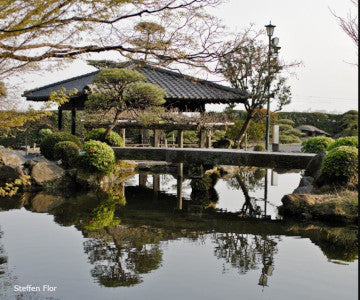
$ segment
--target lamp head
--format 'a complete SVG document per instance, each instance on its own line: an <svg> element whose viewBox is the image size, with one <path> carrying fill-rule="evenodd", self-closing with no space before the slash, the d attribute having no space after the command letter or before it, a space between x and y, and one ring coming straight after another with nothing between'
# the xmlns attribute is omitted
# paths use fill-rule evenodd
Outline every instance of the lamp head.
<svg viewBox="0 0 360 300"><path fill-rule="evenodd" d="M274 29L276 26L271 24L271 22L270 20L270 24L266 25L265 25L267 33L268 36L271 37L273 35Z"/></svg>

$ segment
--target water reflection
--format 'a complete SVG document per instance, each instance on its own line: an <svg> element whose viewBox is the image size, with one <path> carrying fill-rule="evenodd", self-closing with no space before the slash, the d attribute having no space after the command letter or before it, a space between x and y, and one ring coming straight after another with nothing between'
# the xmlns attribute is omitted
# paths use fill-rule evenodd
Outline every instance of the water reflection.
<svg viewBox="0 0 360 300"><path fill-rule="evenodd" d="M277 244L279 240L279 237L233 233L222 233L220 234L214 234L215 250L214 252L216 257L220 259L224 259L226 263L232 267L237 269L240 274L245 274L249 271L259 269L260 266L262 269L259 279L259 285L267 286L267 282L268 276L271 276L274 269L274 256L277 252ZM224 272L226 269L224 266Z"/></svg>
<svg viewBox="0 0 360 300"><path fill-rule="evenodd" d="M132 286L142 282L141 275L152 271L160 267L162 260L162 252L158 244L149 244L157 240L156 235L153 239L142 230L132 229L124 227L116 227L107 232L102 234L101 238L91 238L84 243L84 252L88 255L90 263L95 266L91 271L91 275L96 278L99 284L107 287L128 286ZM144 235L147 235L144 240Z"/></svg>
<svg viewBox="0 0 360 300"><path fill-rule="evenodd" d="M163 264L164 244L168 241L184 238L194 241L202 241L207 238L211 239L213 255L223 263L223 273L234 270L243 275L255 270L258 274L257 284L264 287L271 285L271 275L277 271L275 258L279 250L278 246L281 241L281 236L299 236L309 239L322 250L323 254L331 261L344 263L356 260L357 256L356 227L329 227L322 224L293 224L283 221L270 220L267 216L269 173L266 169L250 168L241 168L231 176L226 177L218 171L209 172L205 171L199 176L193 172L192 178L185 178L186 166L179 164L177 170L171 175L176 184L171 194L161 190L161 175L157 174L140 173L138 185L127 185L123 182L106 186L102 191L75 194L68 196L48 194L43 192L33 195L25 194L11 204L5 201L0 203L0 209L7 210L25 207L28 211L53 214L55 222L63 226L75 226L86 238L83 248L91 266L91 275L100 286L108 287L135 286L144 281L144 275L159 269ZM231 214L216 208L220 197L215 187L221 178L230 187L239 191L239 211ZM0 278L7 260L0 244ZM190 194L184 196L184 186L192 188ZM254 193L262 188L263 198ZM148 184L148 178L152 178L152 185ZM244 202L240 202L243 194ZM274 177L270 182L275 183Z"/></svg>

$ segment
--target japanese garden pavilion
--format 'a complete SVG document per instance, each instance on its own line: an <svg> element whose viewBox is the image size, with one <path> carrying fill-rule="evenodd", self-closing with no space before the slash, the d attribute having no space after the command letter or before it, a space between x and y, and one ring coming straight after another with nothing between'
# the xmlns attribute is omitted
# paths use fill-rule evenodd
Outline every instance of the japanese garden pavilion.
<svg viewBox="0 0 360 300"><path fill-rule="evenodd" d="M124 62L126 63L117 64L116 67L133 69L141 73L146 76L146 81L158 85L166 90L165 102L164 107L177 109L181 112L205 112L205 104L220 104L243 103L246 98L246 94L242 91L205 80L200 79L162 68L149 65L144 63L134 62ZM63 110L71 110L72 122L71 132L75 135L76 127L76 110L83 110L87 99L87 91L93 82L95 77L101 70L96 71L41 87L31 90L25 91L23 95L27 101L48 101L51 92L64 88L69 91L75 88L77 93L71 96L69 101L58 108L58 129L62 130L62 114ZM128 122L120 121L118 127L123 129L127 128L154 129L155 133L154 146L158 146L156 133L163 129L163 125L158 128L150 127L150 128L129 120ZM171 129L176 130L181 133L184 130L195 129L200 130L197 124L190 125L174 124ZM208 128L215 129L223 128L230 124L220 123L209 124Z"/></svg>

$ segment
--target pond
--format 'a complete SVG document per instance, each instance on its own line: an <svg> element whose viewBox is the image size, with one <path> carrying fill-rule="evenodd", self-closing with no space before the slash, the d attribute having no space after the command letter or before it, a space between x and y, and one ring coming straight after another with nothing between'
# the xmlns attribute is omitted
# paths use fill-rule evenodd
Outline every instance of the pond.
<svg viewBox="0 0 360 300"><path fill-rule="evenodd" d="M111 187L108 192L26 193L0 203L0 295L1 299L204 299L357 299L357 280L358 272L357 257L356 226L336 227L318 223L297 223L282 220L276 210L284 194L291 193L298 183L301 175L300 170L289 171L243 168L234 173L216 178L201 171L201 176L186 169L179 168L170 174L146 172L131 175L122 182Z"/></svg>

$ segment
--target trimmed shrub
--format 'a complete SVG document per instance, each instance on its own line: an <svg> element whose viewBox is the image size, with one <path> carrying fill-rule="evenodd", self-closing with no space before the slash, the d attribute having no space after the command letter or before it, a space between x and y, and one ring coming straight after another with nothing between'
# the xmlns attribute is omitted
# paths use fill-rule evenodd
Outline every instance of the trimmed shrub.
<svg viewBox="0 0 360 300"><path fill-rule="evenodd" d="M300 138L298 136L292 135L280 135L279 140L280 144L300 144L301 142Z"/></svg>
<svg viewBox="0 0 360 300"><path fill-rule="evenodd" d="M325 156L323 160L321 169L321 173L324 177L324 179L331 183L340 183L338 184L348 183L357 179L358 173L358 150L356 147L348 146L340 146L332 150Z"/></svg>
<svg viewBox="0 0 360 300"><path fill-rule="evenodd" d="M266 150L264 146L259 144L257 145L255 145L253 150L256 151L260 151L261 152Z"/></svg>
<svg viewBox="0 0 360 300"><path fill-rule="evenodd" d="M125 145L123 140L117 132L111 131L105 138L104 136L106 129L104 128L99 128L91 130L86 136L85 139L86 141L95 140L103 142L111 146L122 147Z"/></svg>
<svg viewBox="0 0 360 300"><path fill-rule="evenodd" d="M327 137L312 137L314 138L310 138L302 142L301 147L301 151L307 153L320 153L321 151L325 151L332 142L334 142L335 141L331 138Z"/></svg>
<svg viewBox="0 0 360 300"><path fill-rule="evenodd" d="M80 148L76 143L69 141L63 141L56 144L55 143L54 150L54 158L57 159L61 159L62 162L65 167L69 167L76 163L80 149Z"/></svg>
<svg viewBox="0 0 360 300"><path fill-rule="evenodd" d="M340 146L352 146L358 148L358 137L354 136L346 136L348 137L343 137L336 140L328 146L327 150L329 151Z"/></svg>
<svg viewBox="0 0 360 300"><path fill-rule="evenodd" d="M289 125L292 127L294 126L295 122L289 119L279 119L278 122L279 126L280 124Z"/></svg>
<svg viewBox="0 0 360 300"><path fill-rule="evenodd" d="M91 140L84 144L83 149L84 152L82 156L81 160L83 167L90 171L105 173L109 173L114 170L115 166L115 155L113 150L110 146L105 143L99 141Z"/></svg>
<svg viewBox="0 0 360 300"><path fill-rule="evenodd" d="M69 141L73 142L79 146L80 148L81 144L81 143L79 139L75 136L69 133L65 132L58 132L46 136L41 142L40 145L40 150L41 154L45 156L48 159L53 160L55 159L54 154L54 147L58 142L65 141Z"/></svg>
<svg viewBox="0 0 360 300"><path fill-rule="evenodd" d="M52 130L48 128L44 128L42 129L38 132L39 138L40 136L40 141L44 139L47 136L51 134L53 134Z"/></svg>

